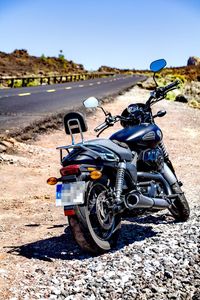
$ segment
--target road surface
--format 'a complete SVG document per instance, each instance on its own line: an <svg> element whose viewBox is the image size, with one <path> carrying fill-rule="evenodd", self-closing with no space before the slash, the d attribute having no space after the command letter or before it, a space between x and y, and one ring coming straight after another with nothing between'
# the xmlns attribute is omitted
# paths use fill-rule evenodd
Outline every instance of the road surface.
<svg viewBox="0 0 200 300"><path fill-rule="evenodd" d="M72 82L63 84L49 85L25 88L7 89L0 90L0 133L4 132L8 130L18 129L26 126L33 122L52 114L63 112L68 109L75 108L81 105L82 101L91 96L94 96L98 98L102 98L118 92L133 85L143 78L140 76L127 76L117 75L119 76L97 79L84 81Z"/></svg>

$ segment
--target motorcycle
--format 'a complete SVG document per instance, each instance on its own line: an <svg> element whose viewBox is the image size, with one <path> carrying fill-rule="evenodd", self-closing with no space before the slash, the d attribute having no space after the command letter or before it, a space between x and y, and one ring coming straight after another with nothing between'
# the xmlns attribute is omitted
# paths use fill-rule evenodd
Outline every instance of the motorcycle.
<svg viewBox="0 0 200 300"><path fill-rule="evenodd" d="M87 131L87 125L82 114L75 112L68 113L64 118L64 122L66 134L70 134L72 139L72 145L58 147L61 161L60 178L52 177L47 180L50 185L57 184L56 196L57 206L64 206L64 212L68 219L69 225L76 241L82 249L96 254L108 251L116 246L120 231L122 217L130 212L153 211L168 209L176 221L187 221L190 213L189 205L181 188L182 183L178 180L163 141L163 135L161 130L155 123L155 118L164 116L167 112L162 110L153 115L151 108L155 103L164 99L168 92L178 87L179 80L160 88L156 81L156 73L162 70L166 65L166 61L162 58L151 63L150 70L154 72L153 77L156 86L146 103L135 103L128 106L120 115L114 116L109 112L105 111L96 98L90 97L82 103L87 108L99 107L105 113L105 121L94 129L98 134L96 139L84 141L83 132ZM123 128L111 135L110 139L102 139L98 136L108 127L113 126L116 122L120 122ZM81 142L75 143L75 136L78 132L81 136ZM67 155L63 155L63 151L67 151Z"/></svg>

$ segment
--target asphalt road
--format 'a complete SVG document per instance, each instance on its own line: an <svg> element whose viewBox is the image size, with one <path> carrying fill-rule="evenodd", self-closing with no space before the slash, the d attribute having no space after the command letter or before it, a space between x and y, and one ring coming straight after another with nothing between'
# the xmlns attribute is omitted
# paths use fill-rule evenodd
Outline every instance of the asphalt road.
<svg viewBox="0 0 200 300"><path fill-rule="evenodd" d="M75 109L81 105L82 101L93 95L98 98L102 98L118 92L121 90L129 87L141 80L141 76L116 76L114 77L105 78L83 81L73 82L62 84L49 85L25 88L9 89L4 89L0 90L0 133L4 132L8 130L18 129L22 127L28 126L31 122L36 121L51 114L59 113L69 109Z"/></svg>

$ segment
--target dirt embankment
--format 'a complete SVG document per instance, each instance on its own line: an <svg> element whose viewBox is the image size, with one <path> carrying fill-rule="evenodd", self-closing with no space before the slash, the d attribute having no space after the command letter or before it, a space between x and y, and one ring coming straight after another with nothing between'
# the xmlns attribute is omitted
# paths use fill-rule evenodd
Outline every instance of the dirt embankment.
<svg viewBox="0 0 200 300"><path fill-rule="evenodd" d="M122 262L126 264L126 253L136 251L135 244L130 237L121 238L121 246L123 250L118 249L113 253L94 259L86 257L76 246L67 228L66 235L63 235L66 224L62 209L55 207L55 188L46 185L46 179L50 176L59 176L59 153L55 148L59 145L69 144L70 140L61 129L49 134L40 135L37 140L28 144L15 142L15 153L9 154L1 154L0 159L1 184L0 209L0 299L40 299L49 298L52 293L57 300L56 291L52 291L52 285L60 280L66 279L66 273L71 274L72 266L69 261L74 258L73 265L77 264L76 275L72 284L65 287L67 295L71 295L70 290L77 278L90 271L86 267L93 261L107 261L108 266L113 259L113 265L120 255ZM161 109L166 109L168 113L165 117L157 120L163 130L165 141L178 176L184 183L183 188L190 203L191 211L191 220L188 224L189 228L194 227L194 217L199 208L200 198L200 187L199 182L200 164L199 160L200 144L200 111L188 107L181 103L163 101L155 106L154 111ZM149 92L135 87L124 95L118 97L114 102L105 104L104 108L114 114L119 114L128 104L143 101L148 97ZM103 113L99 110L87 118L89 130L85 135L86 139L95 138L93 128L104 121ZM120 124L116 124L114 128L105 131L102 137L107 137L116 130L120 129ZM148 224L156 227L159 232L165 232L166 223L158 225ZM190 291L191 286L189 281L185 280L184 286ZM179 225L169 223L169 232ZM138 274L139 281L144 280L148 286L148 280ZM83 260L85 270L81 269L80 260ZM129 299L149 299L147 294L147 298L126 298ZM170 288L176 290L170 280ZM179 277L175 277L176 283L180 281ZM151 238L147 237L146 241L151 242ZM60 274L58 279L55 279L56 274ZM159 245L165 237L160 238ZM75 296L79 292L72 291ZM163 282L159 281L160 288ZM52 277L52 282L47 280ZM152 245L155 243L152 237ZM76 299L87 299L85 298L73 298ZM137 286L135 292L137 296Z"/></svg>
<svg viewBox="0 0 200 300"><path fill-rule="evenodd" d="M70 60L65 59L64 54L59 54L59 57L46 57L44 54L39 57L34 56L30 55L27 50L16 50L9 54L8 53L0 52L0 76L22 76L29 75L27 76L42 75L54 75L69 74L74 73L74 74L86 72L82 64L78 64Z"/></svg>

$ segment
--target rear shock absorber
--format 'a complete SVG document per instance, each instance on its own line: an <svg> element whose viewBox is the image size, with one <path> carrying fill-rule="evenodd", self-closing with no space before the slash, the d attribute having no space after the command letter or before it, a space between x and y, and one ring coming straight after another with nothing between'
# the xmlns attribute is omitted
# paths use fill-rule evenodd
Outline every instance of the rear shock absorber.
<svg viewBox="0 0 200 300"><path fill-rule="evenodd" d="M159 144L160 147L163 152L163 155L165 159L168 159L169 155L163 142L162 140Z"/></svg>
<svg viewBox="0 0 200 300"><path fill-rule="evenodd" d="M121 162L118 164L118 168L117 172L115 188L116 195L115 199L116 197L116 202L119 203L121 202L121 195L123 187L124 177L125 172L126 168L126 164L125 162Z"/></svg>

